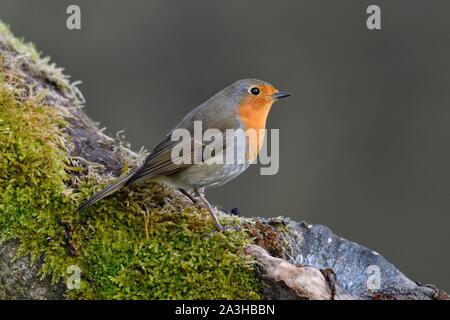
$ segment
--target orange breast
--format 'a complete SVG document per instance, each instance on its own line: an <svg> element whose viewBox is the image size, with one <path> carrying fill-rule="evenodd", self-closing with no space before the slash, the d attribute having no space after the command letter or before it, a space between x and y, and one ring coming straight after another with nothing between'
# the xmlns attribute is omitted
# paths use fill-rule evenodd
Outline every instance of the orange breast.
<svg viewBox="0 0 450 320"><path fill-rule="evenodd" d="M268 114L272 105L272 102L266 102L259 104L254 103L254 101L244 101L239 108L239 112L240 118L244 126L245 134L247 138L248 144L246 155L246 160L252 161L256 159L262 147L264 141L265 133L266 122Z"/></svg>

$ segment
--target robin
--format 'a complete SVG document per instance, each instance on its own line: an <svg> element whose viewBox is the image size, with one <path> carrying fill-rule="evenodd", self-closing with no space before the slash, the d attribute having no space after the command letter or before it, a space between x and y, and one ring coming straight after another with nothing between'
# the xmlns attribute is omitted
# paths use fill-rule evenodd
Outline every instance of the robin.
<svg viewBox="0 0 450 320"><path fill-rule="evenodd" d="M274 102L282 98L290 96L289 93L279 91L269 83L258 79L243 79L232 84L216 94L208 100L191 111L184 118L152 151L141 166L133 170L90 198L79 207L79 211L83 210L106 197L121 188L151 179L160 180L172 185L196 204L200 205L209 212L217 229L221 231L224 229L218 220L211 206L204 196L204 189L222 185L236 177L248 168L249 164L256 159L263 144L267 116ZM212 158L222 156L222 154L212 152L208 159L204 159L200 162L181 161L174 161L173 156L174 147L180 142L172 140L172 136L178 129L186 130L195 136L194 127L197 122L202 123L202 130L215 129L223 133L231 129L245 132L246 137L244 145L237 146L231 144L235 153L245 157L245 162L230 162L210 161ZM198 146L203 150L209 144L203 141L199 142L193 138L186 154L182 154L184 160L193 158ZM250 130L256 130L259 134L246 136ZM227 140L222 148L225 150L230 148L230 144Z"/></svg>

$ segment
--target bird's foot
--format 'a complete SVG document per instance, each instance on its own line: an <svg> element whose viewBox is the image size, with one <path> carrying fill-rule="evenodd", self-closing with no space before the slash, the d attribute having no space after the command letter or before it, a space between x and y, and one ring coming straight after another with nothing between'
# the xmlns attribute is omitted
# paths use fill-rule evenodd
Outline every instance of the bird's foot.
<svg viewBox="0 0 450 320"><path fill-rule="evenodd" d="M193 204L198 207L200 201L188 192L185 190L181 188L178 190L192 202L192 204Z"/></svg>

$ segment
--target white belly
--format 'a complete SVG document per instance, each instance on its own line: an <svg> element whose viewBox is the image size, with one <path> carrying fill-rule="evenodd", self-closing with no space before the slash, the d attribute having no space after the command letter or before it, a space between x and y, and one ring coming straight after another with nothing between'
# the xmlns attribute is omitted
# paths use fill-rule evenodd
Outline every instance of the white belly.
<svg viewBox="0 0 450 320"><path fill-rule="evenodd" d="M176 187L186 189L201 188L205 188L205 189L221 185L231 180L236 177L248 168L249 164L209 164L203 163L193 165L174 175L164 177L163 180Z"/></svg>

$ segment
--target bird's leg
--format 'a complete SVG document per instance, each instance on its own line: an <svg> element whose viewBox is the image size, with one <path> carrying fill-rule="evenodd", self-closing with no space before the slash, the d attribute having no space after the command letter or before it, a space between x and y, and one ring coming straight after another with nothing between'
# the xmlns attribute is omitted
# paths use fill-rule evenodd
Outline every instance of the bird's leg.
<svg viewBox="0 0 450 320"><path fill-rule="evenodd" d="M210 214L216 227L219 231L222 231L226 229L219 223L219 222L211 206L204 196L198 189L194 189L194 191L196 195L200 199L203 206Z"/></svg>
<svg viewBox="0 0 450 320"><path fill-rule="evenodd" d="M194 198L191 194L184 189L180 188L179 187L179 191L184 195L191 200L194 205L197 205L198 204L198 200Z"/></svg>

